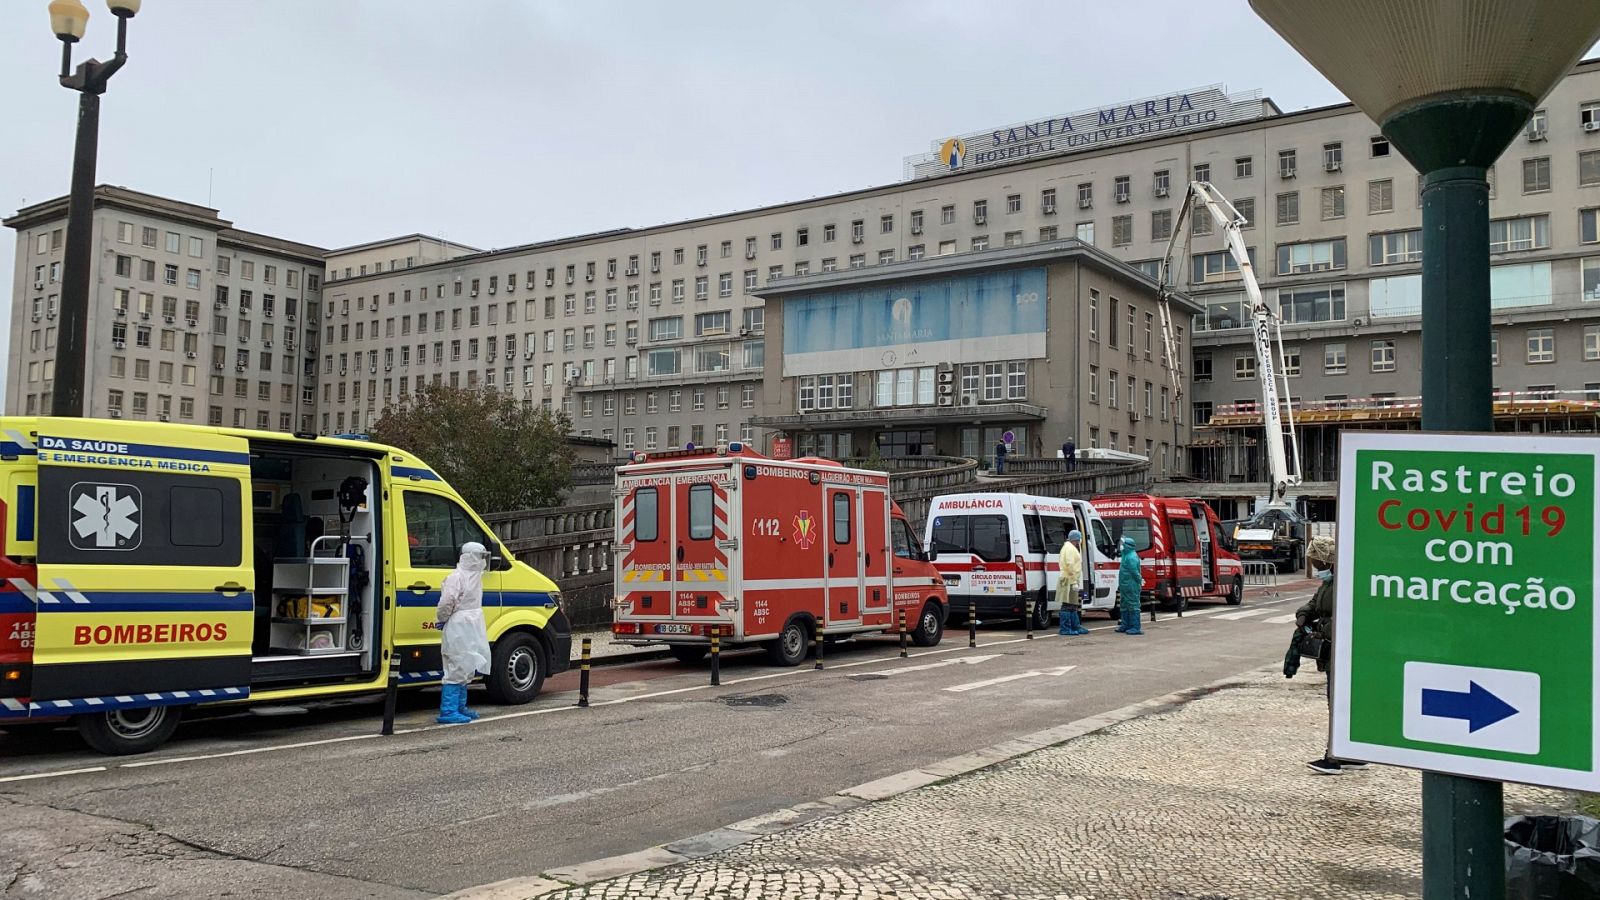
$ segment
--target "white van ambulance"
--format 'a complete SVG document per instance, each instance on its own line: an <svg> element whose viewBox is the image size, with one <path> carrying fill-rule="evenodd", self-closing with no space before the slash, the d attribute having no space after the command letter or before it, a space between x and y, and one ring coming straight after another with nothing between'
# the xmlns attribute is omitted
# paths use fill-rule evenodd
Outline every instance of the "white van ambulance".
<svg viewBox="0 0 1600 900"><path fill-rule="evenodd" d="M1046 628L1061 605L1056 595L1060 549L1070 531L1079 530L1083 535L1085 610L1110 610L1115 608L1118 560L1109 530L1097 511L1087 501L1005 493L961 493L933 498L925 527L927 547L950 595L952 617L965 617L973 604L979 617L1017 617L1031 614L1035 628Z"/></svg>
<svg viewBox="0 0 1600 900"><path fill-rule="evenodd" d="M170 737L187 707L328 698L385 689L391 658L398 655L403 685L438 683L443 671L434 613L443 579L454 567L462 543L478 540L496 557L484 580L483 608L494 656L487 687L496 702L525 703L536 697L547 674L568 668L571 637L555 583L511 556L456 493L423 462L402 451L376 443L235 429L93 419L0 417L0 728L70 718L93 748L115 754L149 751Z"/></svg>

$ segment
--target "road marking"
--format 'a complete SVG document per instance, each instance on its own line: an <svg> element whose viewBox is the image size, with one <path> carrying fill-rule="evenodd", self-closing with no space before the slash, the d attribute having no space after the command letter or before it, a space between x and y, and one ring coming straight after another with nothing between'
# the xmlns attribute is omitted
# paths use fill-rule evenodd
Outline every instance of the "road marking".
<svg viewBox="0 0 1600 900"><path fill-rule="evenodd" d="M1041 676L1061 676L1077 667L1069 665L1040 671L1036 670L948 687L942 689L947 692L965 692L1004 683Z"/></svg>
<svg viewBox="0 0 1600 900"><path fill-rule="evenodd" d="M1239 620L1251 617L1269 614L1273 610L1261 608L1253 609L1238 611L1216 616L1215 618L1219 620Z"/></svg>
<svg viewBox="0 0 1600 900"><path fill-rule="evenodd" d="M1263 624L1272 624L1276 625L1293 623L1296 619L1296 614L1289 614L1287 615L1282 615L1262 620Z"/></svg>
<svg viewBox="0 0 1600 900"><path fill-rule="evenodd" d="M107 766L94 767L11 776L0 777L0 783L5 783L82 774L86 774L107 771Z"/></svg>
<svg viewBox="0 0 1600 900"><path fill-rule="evenodd" d="M978 655L980 656L961 657L930 663L894 668L881 673L849 673L850 677L865 675L876 675L887 676L934 669L952 665L971 665L1000 657L997 655Z"/></svg>

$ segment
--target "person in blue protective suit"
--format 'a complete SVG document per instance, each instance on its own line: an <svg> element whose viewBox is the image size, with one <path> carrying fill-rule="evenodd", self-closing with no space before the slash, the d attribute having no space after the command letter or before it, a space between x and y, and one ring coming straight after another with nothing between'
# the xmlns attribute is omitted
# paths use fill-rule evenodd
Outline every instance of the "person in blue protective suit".
<svg viewBox="0 0 1600 900"><path fill-rule="evenodd" d="M444 669L440 711L437 721L441 724L460 724L475 720L480 716L467 708L467 686L479 673L488 674L491 656L482 609L482 580L490 557L486 548L476 541L463 544L457 567L444 580L436 616L436 627L441 633L441 649Z"/></svg>
<svg viewBox="0 0 1600 900"><path fill-rule="evenodd" d="M1126 634L1135 635L1143 635L1140 616L1140 594L1143 584L1143 577L1139 558L1133 537L1125 536L1122 540L1122 554L1119 572L1118 593L1121 614L1120 623L1116 631Z"/></svg>
<svg viewBox="0 0 1600 900"><path fill-rule="evenodd" d="M1086 635L1090 632L1082 626L1080 593L1083 581L1082 556L1079 546L1082 540L1081 532L1074 529L1068 535L1060 551L1059 566L1059 577L1056 592L1060 607L1060 622L1058 634L1064 636Z"/></svg>

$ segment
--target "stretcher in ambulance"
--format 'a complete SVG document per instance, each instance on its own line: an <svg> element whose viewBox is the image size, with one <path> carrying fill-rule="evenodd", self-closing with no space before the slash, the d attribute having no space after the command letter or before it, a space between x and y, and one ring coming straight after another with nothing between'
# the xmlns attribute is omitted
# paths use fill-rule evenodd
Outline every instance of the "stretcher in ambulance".
<svg viewBox="0 0 1600 900"><path fill-rule="evenodd" d="M1243 602L1243 567L1238 554L1228 545L1220 519L1205 501L1140 494L1098 496L1091 502L1104 518L1114 541L1120 544L1122 537L1132 537L1141 560L1143 580L1142 599L1183 610L1195 599L1223 600L1232 606Z"/></svg>
<svg viewBox="0 0 1600 900"><path fill-rule="evenodd" d="M1045 628L1061 607L1057 592L1060 549L1073 529L1085 536L1079 551L1083 554L1084 583L1079 587L1083 610L1114 610L1116 603L1117 561L1110 535L1098 513L1087 501L1006 493L962 493L933 498L926 527L926 545L949 591L954 616L967 616L974 607L979 617L1032 617L1034 628Z"/></svg>
<svg viewBox="0 0 1600 900"><path fill-rule="evenodd" d="M142 753L171 737L183 712L196 707L325 699L385 689L393 661L404 686L438 683L442 675L438 632L432 628L442 580L454 567L461 543L478 540L497 557L484 580L483 607L495 656L488 691L499 702L525 703L537 695L547 674L567 668L571 635L554 583L512 557L454 491L422 462L400 450L369 442L231 429L105 420L5 417L0 429L0 728L71 719L90 746L105 753Z"/></svg>
<svg viewBox="0 0 1600 900"><path fill-rule="evenodd" d="M734 442L719 448L652 453L616 470L614 635L625 643L666 642L677 659L690 663L705 657L713 632L724 646L761 645L775 665L799 665L817 634L831 641L871 632L896 632L903 618L910 639L923 647L939 643L949 607L945 588L899 508L891 501L887 473L847 468L823 459L774 460Z"/></svg>

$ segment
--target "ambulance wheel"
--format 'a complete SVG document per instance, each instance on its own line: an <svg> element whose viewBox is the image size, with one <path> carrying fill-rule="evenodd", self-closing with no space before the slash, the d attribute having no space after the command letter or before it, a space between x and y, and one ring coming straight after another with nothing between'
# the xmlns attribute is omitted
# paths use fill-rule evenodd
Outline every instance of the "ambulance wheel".
<svg viewBox="0 0 1600 900"><path fill-rule="evenodd" d="M548 669L547 652L537 637L526 632L514 632L500 639L493 647L491 669L486 681L490 698L495 703L505 705L518 705L530 702L539 694Z"/></svg>
<svg viewBox="0 0 1600 900"><path fill-rule="evenodd" d="M930 600L922 609L917 626L910 634L911 639L918 647L931 647L937 645L943 637L944 625L940 607Z"/></svg>
<svg viewBox="0 0 1600 900"><path fill-rule="evenodd" d="M797 666L805 659L810 641L810 629L804 619L795 618L788 621L776 639L766 644L767 659L771 664L786 667Z"/></svg>
<svg viewBox="0 0 1600 900"><path fill-rule="evenodd" d="M1033 630L1046 630L1050 624L1050 613L1048 607L1047 594L1042 590L1040 595L1033 602L1033 608L1031 612L1032 626Z"/></svg>
<svg viewBox="0 0 1600 900"><path fill-rule="evenodd" d="M686 664L696 664L705 658L709 651L709 647L702 645L687 645L675 644L669 646L669 652L678 662Z"/></svg>
<svg viewBox="0 0 1600 900"><path fill-rule="evenodd" d="M182 708L178 706L155 706L151 707L124 709L76 716L74 722L82 738L94 750L107 755L133 755L151 751L167 741L175 732L182 714Z"/></svg>
<svg viewBox="0 0 1600 900"><path fill-rule="evenodd" d="M1241 577L1235 576L1231 583L1230 590L1226 597L1226 603L1229 605L1241 605L1243 597L1243 583Z"/></svg>

